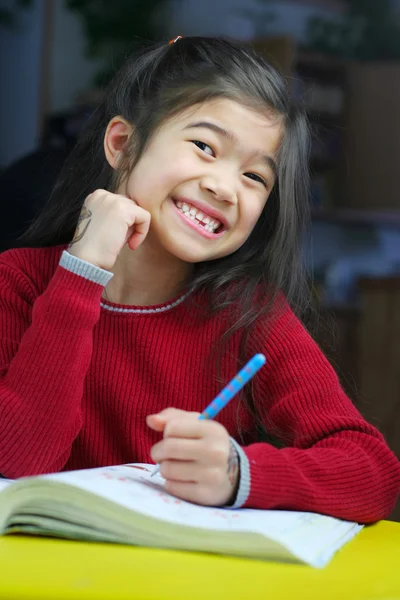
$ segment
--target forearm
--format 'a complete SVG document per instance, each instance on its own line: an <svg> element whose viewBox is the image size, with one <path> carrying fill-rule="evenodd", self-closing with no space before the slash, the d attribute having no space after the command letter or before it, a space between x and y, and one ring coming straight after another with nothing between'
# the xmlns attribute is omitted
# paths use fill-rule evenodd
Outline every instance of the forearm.
<svg viewBox="0 0 400 600"><path fill-rule="evenodd" d="M393 508L400 490L400 469L399 462L383 441L365 433L346 431L326 438L309 449L287 448L279 450L267 444L254 444L241 449L241 480L238 496L242 496L241 506L265 509L284 509L317 512L345 519L368 523L387 517Z"/></svg>
<svg viewBox="0 0 400 600"><path fill-rule="evenodd" d="M2 368L2 376L0 380L0 471L4 476L12 478L44 472L60 470L67 461L72 445L81 427L81 402L85 377L91 360L93 329L99 317L102 285L59 267L46 290L34 303L31 325L25 332L14 355L7 366Z"/></svg>

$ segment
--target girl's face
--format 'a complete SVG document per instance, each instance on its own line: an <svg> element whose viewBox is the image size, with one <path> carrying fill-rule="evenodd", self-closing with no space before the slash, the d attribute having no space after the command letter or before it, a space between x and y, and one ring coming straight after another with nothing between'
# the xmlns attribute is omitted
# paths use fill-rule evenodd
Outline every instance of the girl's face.
<svg viewBox="0 0 400 600"><path fill-rule="evenodd" d="M133 199L141 207L151 213L151 224L149 240L156 239L163 249L183 261L193 263L216 259L231 254L243 245L254 227L266 203L275 181L276 157L282 135L281 121L274 116L252 110L237 102L221 98L201 104L184 111L176 117L165 122L152 137L140 160L118 191Z"/></svg>

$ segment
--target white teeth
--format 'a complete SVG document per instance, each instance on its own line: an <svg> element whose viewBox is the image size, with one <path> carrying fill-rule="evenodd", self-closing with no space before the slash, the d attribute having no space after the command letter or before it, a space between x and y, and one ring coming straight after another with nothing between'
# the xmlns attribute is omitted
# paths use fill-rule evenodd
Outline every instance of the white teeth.
<svg viewBox="0 0 400 600"><path fill-rule="evenodd" d="M212 218L206 215L199 210L185 202L177 201L176 204L177 208L193 221L197 220L207 232L214 232L222 224L217 220Z"/></svg>

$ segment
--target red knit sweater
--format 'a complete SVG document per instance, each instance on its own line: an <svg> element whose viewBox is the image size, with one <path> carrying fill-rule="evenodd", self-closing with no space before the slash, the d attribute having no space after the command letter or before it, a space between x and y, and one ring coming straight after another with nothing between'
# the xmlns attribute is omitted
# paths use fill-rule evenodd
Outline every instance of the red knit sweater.
<svg viewBox="0 0 400 600"><path fill-rule="evenodd" d="M64 253L59 265L62 248L14 250L0 255L0 473L10 478L47 472L130 462L150 462L150 448L160 437L145 425L145 416L170 406L198 412L220 391L221 385L211 374L211 349L223 332L226 322L221 315L199 320L182 298L158 307L121 307L101 300L105 272ZM244 436L240 449L241 479L237 505L258 508L277 508L315 511L362 522L371 522L388 516L400 491L400 465L379 433L363 419L343 392L329 363L290 309L285 308L267 332L260 323L252 336L249 354L264 352L268 362L254 379L254 397L276 427L292 440L290 447L278 449L266 443L255 443L255 428L248 414L236 398L217 417L233 438L239 441L238 416ZM222 376L225 382L236 373L239 336L233 336L222 361Z"/></svg>

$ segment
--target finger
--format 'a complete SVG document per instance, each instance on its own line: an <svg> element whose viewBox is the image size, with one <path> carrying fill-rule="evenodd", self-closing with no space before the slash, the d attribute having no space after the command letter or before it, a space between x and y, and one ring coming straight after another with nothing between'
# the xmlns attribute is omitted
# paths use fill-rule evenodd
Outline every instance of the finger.
<svg viewBox="0 0 400 600"><path fill-rule="evenodd" d="M164 429L167 422L172 419L177 417L188 418L197 418L201 413L184 411L170 407L163 410L156 414L146 416L146 422L148 426L156 431L162 432Z"/></svg>
<svg viewBox="0 0 400 600"><path fill-rule="evenodd" d="M199 471L196 467L196 463L192 461L182 461L166 460L161 463L160 468L160 473L166 480L176 482L196 483L198 480L196 474Z"/></svg>
<svg viewBox="0 0 400 600"><path fill-rule="evenodd" d="M198 504L212 506L216 506L215 499L212 498L212 494L199 484L192 482L183 482L170 480L166 480L165 485L165 490L171 494L186 501Z"/></svg>
<svg viewBox="0 0 400 600"><path fill-rule="evenodd" d="M150 224L150 220L149 215L146 211L142 211L137 215L133 228L133 232L130 236L128 240L128 245L131 250L135 250L143 242L147 235L149 230ZM140 214L143 212L145 214Z"/></svg>
<svg viewBox="0 0 400 600"><path fill-rule="evenodd" d="M170 419L173 417L180 417L197 418L200 414L199 412L187 411L184 410L171 407L168 407L157 413L159 415L168 418L166 419Z"/></svg>
<svg viewBox="0 0 400 600"><path fill-rule="evenodd" d="M205 422L195 419L178 417L168 421L165 426L164 431L164 439L171 437L176 438L199 439L203 438L207 429L205 426Z"/></svg>
<svg viewBox="0 0 400 600"><path fill-rule="evenodd" d="M168 437L189 438L199 439L202 438L209 438L214 442L221 439L221 438L226 439L227 435L226 429L219 423L215 421L201 420L197 418L194 419L186 417L173 418L166 423L164 430L164 438Z"/></svg>
<svg viewBox="0 0 400 600"><path fill-rule="evenodd" d="M155 431L160 432L164 431L164 430L166 423L166 419L158 415L148 415L146 418L146 422L147 426Z"/></svg>
<svg viewBox="0 0 400 600"><path fill-rule="evenodd" d="M167 460L195 461L200 460L202 453L202 449L203 445L197 440L187 439L167 438L155 444L151 449L151 458L157 463Z"/></svg>

